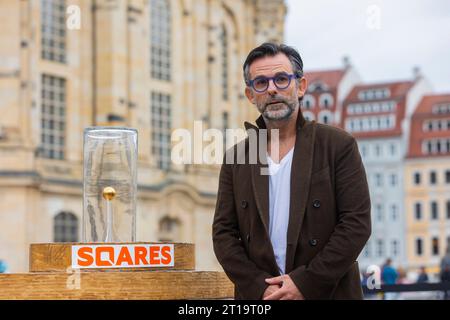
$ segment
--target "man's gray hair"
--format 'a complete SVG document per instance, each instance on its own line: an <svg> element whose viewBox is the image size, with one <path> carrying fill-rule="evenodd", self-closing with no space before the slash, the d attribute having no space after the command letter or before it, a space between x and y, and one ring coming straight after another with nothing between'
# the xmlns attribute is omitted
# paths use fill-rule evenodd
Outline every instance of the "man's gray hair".
<svg viewBox="0 0 450 320"><path fill-rule="evenodd" d="M249 70L250 66L255 60L268 56L274 56L281 53L285 54L291 62L294 74L301 78L303 75L303 62L300 55L297 50L292 47L282 44L279 45L274 43L263 43L263 44L253 49L248 55L243 65L244 78L247 85L249 85L250 78L250 74Z"/></svg>

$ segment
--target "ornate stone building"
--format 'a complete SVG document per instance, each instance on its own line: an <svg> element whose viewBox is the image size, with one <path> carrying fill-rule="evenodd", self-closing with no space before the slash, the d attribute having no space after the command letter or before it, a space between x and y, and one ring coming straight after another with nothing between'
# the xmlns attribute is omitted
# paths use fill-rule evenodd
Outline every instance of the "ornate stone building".
<svg viewBox="0 0 450 320"><path fill-rule="evenodd" d="M83 129L90 126L126 126L136 128L139 133L137 228L137 241L165 240L196 243L196 267L201 270L215 270L220 268L212 251L211 228L217 189L218 165L173 165L170 158L172 131L177 128L193 129L195 120L203 120L203 128L240 128L245 120L254 120L258 112L246 101L241 66L249 50L265 40L282 41L286 7L283 0L26 0L22 1L1 1L0 6L0 113L0 258L8 261L10 273L28 270L28 247L31 242L81 241Z"/></svg>

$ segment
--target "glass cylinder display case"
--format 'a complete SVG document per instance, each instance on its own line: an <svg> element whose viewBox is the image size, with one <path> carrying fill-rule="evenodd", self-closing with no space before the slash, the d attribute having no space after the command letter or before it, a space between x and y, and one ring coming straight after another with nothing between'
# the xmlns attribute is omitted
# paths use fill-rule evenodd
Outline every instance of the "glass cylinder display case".
<svg viewBox="0 0 450 320"><path fill-rule="evenodd" d="M136 230L137 154L137 130L128 128L114 127L92 127L84 129L84 142L83 146L84 158L83 174L84 178L83 185L83 242L134 242Z"/></svg>

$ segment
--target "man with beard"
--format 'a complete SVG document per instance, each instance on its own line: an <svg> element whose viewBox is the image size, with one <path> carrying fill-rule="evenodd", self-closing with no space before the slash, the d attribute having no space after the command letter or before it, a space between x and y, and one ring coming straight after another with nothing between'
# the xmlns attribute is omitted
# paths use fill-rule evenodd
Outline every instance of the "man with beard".
<svg viewBox="0 0 450 320"><path fill-rule="evenodd" d="M235 286L235 299L362 299L362 293L358 265L356 260L371 233L370 200L366 176L355 139L351 135L340 129L305 120L299 107L307 87L307 81L303 76L303 63L298 52L289 46L265 43L250 52L243 66L247 97L262 115L256 120L256 126L245 121L246 130L257 132L258 147L261 139L265 140L262 155L256 163L251 163L249 155L256 149L249 137L228 150L223 160L234 159L231 164L225 160L221 167L217 201L213 225L213 241L215 254L224 270ZM244 150L245 163L237 163L235 155L240 150ZM267 130L266 135L259 135L263 130Z"/></svg>

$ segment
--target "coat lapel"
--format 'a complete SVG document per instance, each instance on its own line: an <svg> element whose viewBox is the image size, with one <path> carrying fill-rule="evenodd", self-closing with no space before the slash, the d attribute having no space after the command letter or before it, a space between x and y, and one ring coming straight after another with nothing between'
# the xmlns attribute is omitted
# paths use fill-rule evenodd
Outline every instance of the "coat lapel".
<svg viewBox="0 0 450 320"><path fill-rule="evenodd" d="M257 206L258 212L266 230L269 239L269 176L260 174L262 170L268 167L258 162L258 165L251 165L252 171L252 185Z"/></svg>
<svg viewBox="0 0 450 320"><path fill-rule="evenodd" d="M266 150L260 153L259 150L260 143L259 142L259 134L257 139L258 143L258 154L261 154L262 158L261 160L259 156L257 158L257 163L250 166L251 170L252 186L255 200L259 215L262 221L267 233L269 239L269 176L266 174L261 174L264 170L268 170ZM245 126L247 130L254 129L258 135L259 131L259 128L245 121ZM263 123L262 125L258 117L257 123L259 127L265 129Z"/></svg>
<svg viewBox="0 0 450 320"><path fill-rule="evenodd" d="M289 223L288 227L287 238L286 267L286 274L293 270L294 263L294 259L300 232L305 212L309 191L312 167L315 135L315 127L314 123L308 122L303 126L298 129L292 163L291 174Z"/></svg>

